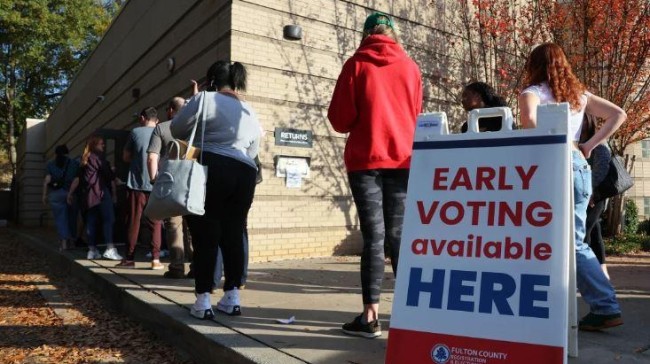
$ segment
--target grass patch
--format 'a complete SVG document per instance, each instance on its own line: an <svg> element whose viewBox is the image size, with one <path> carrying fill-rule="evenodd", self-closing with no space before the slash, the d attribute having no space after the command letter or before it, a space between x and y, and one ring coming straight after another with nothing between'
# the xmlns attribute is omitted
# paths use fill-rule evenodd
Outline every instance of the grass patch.
<svg viewBox="0 0 650 364"><path fill-rule="evenodd" d="M620 255L637 253L643 251L650 251L650 236L638 234L627 234L605 239L605 247L607 255Z"/></svg>

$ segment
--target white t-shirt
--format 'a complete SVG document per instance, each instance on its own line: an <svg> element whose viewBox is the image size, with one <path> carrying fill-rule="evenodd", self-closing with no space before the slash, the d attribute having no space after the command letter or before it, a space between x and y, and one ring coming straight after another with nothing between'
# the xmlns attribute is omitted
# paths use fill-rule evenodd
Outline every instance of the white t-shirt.
<svg viewBox="0 0 650 364"><path fill-rule="evenodd" d="M581 106L578 111L570 110L571 114L569 117L569 128L568 133L572 136L574 141L579 141L581 132L581 128L586 104L590 93L586 92L581 97ZM531 93L537 96L540 100L540 104L542 105L550 103L557 103L557 102L547 82L542 83L537 85L533 85L528 87L522 91L522 94L527 93Z"/></svg>

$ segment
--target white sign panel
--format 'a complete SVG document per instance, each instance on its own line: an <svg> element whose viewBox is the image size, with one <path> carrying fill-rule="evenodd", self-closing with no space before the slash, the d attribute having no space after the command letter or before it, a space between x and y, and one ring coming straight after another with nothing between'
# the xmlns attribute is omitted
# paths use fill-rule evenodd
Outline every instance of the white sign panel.
<svg viewBox="0 0 650 364"><path fill-rule="evenodd" d="M556 120L539 120L539 129L481 133L442 135L435 140L415 141L411 167L398 273L389 336L387 363L456 363L509 363L548 364L565 362L567 341L569 253L573 252L570 236L570 151L566 133L567 117Z"/></svg>

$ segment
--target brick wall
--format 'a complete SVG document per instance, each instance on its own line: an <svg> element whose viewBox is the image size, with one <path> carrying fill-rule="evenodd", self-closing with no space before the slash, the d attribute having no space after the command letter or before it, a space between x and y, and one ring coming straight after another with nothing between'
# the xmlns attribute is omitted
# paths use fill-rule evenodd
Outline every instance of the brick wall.
<svg viewBox="0 0 650 364"><path fill-rule="evenodd" d="M265 130L261 159L264 165L265 181L258 189L249 220L252 260L260 260L323 256L337 254L360 253L361 243L357 216L348 186L343 157L346 136L333 131L326 116L332 91L343 64L354 52L360 43L362 23L371 11L378 10L394 14L402 43L407 51L420 65L424 80L426 110L451 110L445 102L441 102L443 92L432 75L437 74L440 64L432 61L432 53L445 51L434 47L444 44L449 35L443 31L445 14L426 7L429 1L375 1L369 9L366 1L330 1L243 0L232 2L232 60L241 62L247 66L249 73L249 85L247 97L254 107ZM311 178L303 181L301 189L287 189L283 179L274 177L273 158L276 154L311 157ZM274 127L288 127L313 131L315 145L310 149L274 146ZM296 23L302 27L303 37L300 41L284 40L282 34L283 26Z"/></svg>
<svg viewBox="0 0 650 364"><path fill-rule="evenodd" d="M264 181L257 189L249 220L252 260L284 259L358 253L361 247L357 216L349 189L342 156L346 136L333 131L326 117L331 94L343 62L353 54L360 42L363 22L370 11L379 10L394 15L403 47L419 65L423 74L426 111L443 110L454 116L457 89L442 86L437 81L463 62L462 41L447 30L448 17L456 14L446 10L447 0L437 0L432 7L429 0L379 0L370 2L357 0L139 0L127 2L46 123L45 155L51 159L55 145L67 143L73 156L81 152L86 137L96 129L131 129L135 124L134 114L146 106L156 106L161 114L168 100L175 95L189 96L189 79L203 79L208 66L218 59L230 59L245 64L249 72L249 89L246 95L259 117L265 132L261 153ZM299 189L287 189L283 178L275 177L274 157L280 155L310 157L311 175ZM313 131L313 148L295 148L275 145L273 133L276 127L288 127ZM283 40L283 26L298 23L303 29L303 39L299 41ZM175 58L175 68L171 73L166 68L167 58ZM460 44L460 52L448 52L449 44ZM139 89L140 97L133 97L133 89Z"/></svg>

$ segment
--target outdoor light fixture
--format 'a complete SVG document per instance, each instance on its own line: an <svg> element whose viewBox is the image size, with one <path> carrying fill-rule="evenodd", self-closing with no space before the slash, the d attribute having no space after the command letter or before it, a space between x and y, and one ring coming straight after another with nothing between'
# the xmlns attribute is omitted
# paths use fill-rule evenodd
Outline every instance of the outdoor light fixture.
<svg viewBox="0 0 650 364"><path fill-rule="evenodd" d="M172 57L171 57L167 59L166 63L166 67L169 72L173 72L175 67L175 59Z"/></svg>
<svg viewBox="0 0 650 364"><path fill-rule="evenodd" d="M283 29L283 35L285 39L290 40L300 40L302 37L302 28L298 25L285 25Z"/></svg>

